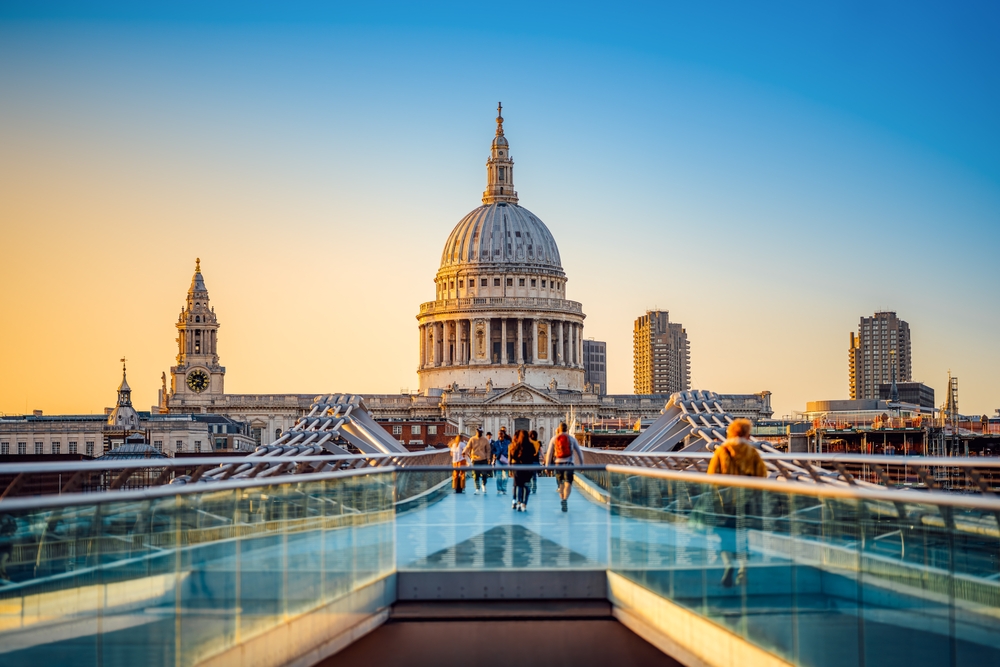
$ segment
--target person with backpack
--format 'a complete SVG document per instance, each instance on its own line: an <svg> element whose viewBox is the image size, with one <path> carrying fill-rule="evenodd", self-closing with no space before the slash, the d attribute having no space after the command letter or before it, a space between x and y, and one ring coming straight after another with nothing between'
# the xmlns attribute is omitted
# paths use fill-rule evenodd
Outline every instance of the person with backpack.
<svg viewBox="0 0 1000 667"><path fill-rule="evenodd" d="M511 465L531 465L537 463L537 456L532 445L527 432L523 430L518 430L509 448L509 459ZM534 471L528 471L514 470L513 474L514 484L514 498L511 509L522 512L526 511L528 499L530 493L529 484L535 475Z"/></svg>
<svg viewBox="0 0 1000 667"><path fill-rule="evenodd" d="M499 431L497 439L491 443L492 459L492 464L504 466L509 464L508 452L511 442L511 438L507 433L505 427L501 427ZM496 489L498 495L506 495L508 472L499 469L496 473Z"/></svg>
<svg viewBox="0 0 1000 667"><path fill-rule="evenodd" d="M583 464L583 458L582 451L576 439L568 433L568 425L563 421L559 426L556 434L549 442L545 457L545 465L560 466L564 465ZM561 508L563 512L568 512L568 499L570 495L574 478L573 470L561 471L556 470L556 476L559 495L561 499Z"/></svg>
<svg viewBox="0 0 1000 667"><path fill-rule="evenodd" d="M722 543L721 552L724 568L721 584L725 587L730 587L734 584L733 561L738 559L739 569L735 577L736 586L746 583L748 552L746 542L747 518L754 516L753 501L755 497L753 490L739 487L720 487L717 491L719 498L721 520L718 525ZM706 474L735 475L757 477L768 477L768 471L758 452L749 439L753 424L748 419L736 419L727 426L727 439L715 449Z"/></svg>

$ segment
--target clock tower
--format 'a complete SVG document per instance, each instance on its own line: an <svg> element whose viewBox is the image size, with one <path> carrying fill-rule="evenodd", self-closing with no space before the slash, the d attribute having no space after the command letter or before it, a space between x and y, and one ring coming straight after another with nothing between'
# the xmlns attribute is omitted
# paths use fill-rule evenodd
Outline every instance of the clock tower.
<svg viewBox="0 0 1000 667"><path fill-rule="evenodd" d="M185 306L180 313L176 326L178 333L176 341L178 345L177 364L170 369L171 378L167 406L173 411L198 410L212 405L215 399L223 396L225 368L220 365L217 350L217 334L219 326L214 310L210 305L208 292L200 268L200 257L196 262L195 272L187 294Z"/></svg>

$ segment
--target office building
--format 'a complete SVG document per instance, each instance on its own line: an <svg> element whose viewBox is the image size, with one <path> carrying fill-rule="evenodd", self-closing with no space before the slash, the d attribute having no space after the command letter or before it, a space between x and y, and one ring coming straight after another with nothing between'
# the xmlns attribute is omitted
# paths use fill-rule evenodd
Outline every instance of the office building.
<svg viewBox="0 0 1000 667"><path fill-rule="evenodd" d="M850 333L849 363L850 395L852 399L879 399L879 385L884 384L911 382L912 365L911 360L911 337L908 323L898 318L894 311L875 312L872 317L862 317L859 323L858 333Z"/></svg>
<svg viewBox="0 0 1000 667"><path fill-rule="evenodd" d="M634 353L634 394L669 394L690 389L690 360L689 343L686 332L681 324L669 322L669 311L652 310L635 320L633 337Z"/></svg>
<svg viewBox="0 0 1000 667"><path fill-rule="evenodd" d="M607 393L606 348L606 342L587 339L583 341L583 360L585 375L584 379L585 385L592 393L602 395Z"/></svg>

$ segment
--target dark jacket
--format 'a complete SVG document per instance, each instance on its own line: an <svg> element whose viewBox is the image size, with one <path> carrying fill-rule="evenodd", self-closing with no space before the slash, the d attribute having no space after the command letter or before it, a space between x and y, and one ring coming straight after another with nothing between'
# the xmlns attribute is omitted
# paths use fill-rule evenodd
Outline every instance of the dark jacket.
<svg viewBox="0 0 1000 667"><path fill-rule="evenodd" d="M518 447L513 444L509 445L509 451L508 455L511 465L526 465L537 464L538 460L538 456L533 447L530 441L526 441L523 446ZM535 472L531 471L514 471L514 482L515 486L523 486L529 483L531 479L535 476Z"/></svg>

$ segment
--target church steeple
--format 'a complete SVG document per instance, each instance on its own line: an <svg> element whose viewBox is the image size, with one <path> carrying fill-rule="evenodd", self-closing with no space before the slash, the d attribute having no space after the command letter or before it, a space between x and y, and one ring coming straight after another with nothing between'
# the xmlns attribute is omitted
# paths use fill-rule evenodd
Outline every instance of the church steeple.
<svg viewBox="0 0 1000 667"><path fill-rule="evenodd" d="M176 326L178 333L176 341L178 345L177 365L171 368L171 386L168 404L170 409L184 407L179 402L207 403L224 392L223 385L225 370L219 363L217 344L218 321L214 310L210 305L209 295L200 267L200 258L198 258L184 307L181 311Z"/></svg>
<svg viewBox="0 0 1000 667"><path fill-rule="evenodd" d="M200 301L207 307L209 298L208 292L200 269L200 258L196 258L196 265L190 288L189 287L187 298L187 306L190 310L194 304Z"/></svg>
<svg viewBox="0 0 1000 667"><path fill-rule="evenodd" d="M508 202L514 204L518 202L517 194L514 189L513 178L513 161L510 157L508 142L504 135L503 127L502 104L498 104L498 110L496 134L491 146L491 155L487 163L487 189L483 192L482 202L487 205L499 202Z"/></svg>
<svg viewBox="0 0 1000 667"><path fill-rule="evenodd" d="M113 430L126 432L139 429L140 425L139 417L132 404L130 387L127 382L126 374L125 357L121 359L123 366L123 378L118 390L118 398L116 407L110 412L106 421L107 426L105 430Z"/></svg>
<svg viewBox="0 0 1000 667"><path fill-rule="evenodd" d="M216 334L219 327L214 310L210 307L208 291L200 267L200 258L196 258L196 265L190 288L187 293L185 308L181 311L177 325L180 335L177 341L179 346L178 362L182 365L193 361L192 357L203 363L218 364L218 359Z"/></svg>
<svg viewBox="0 0 1000 667"><path fill-rule="evenodd" d="M118 390L118 397L117 406L132 408L131 395L131 389L127 382L126 373L126 361L124 357L121 360L123 367L123 378Z"/></svg>

